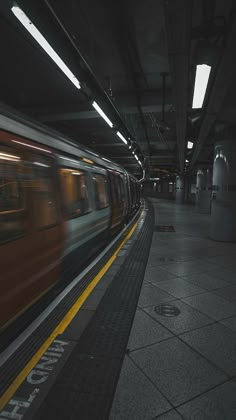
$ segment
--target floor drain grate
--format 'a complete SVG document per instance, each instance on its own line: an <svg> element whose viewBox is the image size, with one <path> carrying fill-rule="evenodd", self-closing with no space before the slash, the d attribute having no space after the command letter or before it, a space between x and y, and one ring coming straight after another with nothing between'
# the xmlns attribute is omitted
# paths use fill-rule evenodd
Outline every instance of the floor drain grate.
<svg viewBox="0 0 236 420"><path fill-rule="evenodd" d="M157 232L175 232L174 226L170 225L171 226L161 225L155 225L154 231L155 230Z"/></svg>
<svg viewBox="0 0 236 420"><path fill-rule="evenodd" d="M175 317L179 315L180 314L180 310L176 307L172 305L168 304L162 304L155 307L155 312L159 315L167 317Z"/></svg>

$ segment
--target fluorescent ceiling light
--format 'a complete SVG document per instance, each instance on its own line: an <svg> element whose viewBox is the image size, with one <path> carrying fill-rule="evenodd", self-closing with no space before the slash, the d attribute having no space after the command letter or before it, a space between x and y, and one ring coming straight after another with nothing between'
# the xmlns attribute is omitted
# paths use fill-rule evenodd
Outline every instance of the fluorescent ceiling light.
<svg viewBox="0 0 236 420"><path fill-rule="evenodd" d="M126 144L129 143L127 141L119 131L116 132L118 133L116 133L119 138Z"/></svg>
<svg viewBox="0 0 236 420"><path fill-rule="evenodd" d="M135 154L134 156L137 161L139 160L137 155Z"/></svg>
<svg viewBox="0 0 236 420"><path fill-rule="evenodd" d="M11 10L16 17L38 43L50 57L57 65L61 70L75 86L79 89L81 88L80 84L78 80L62 60L51 46L44 37L21 9L21 8L16 5L11 8Z"/></svg>
<svg viewBox="0 0 236 420"><path fill-rule="evenodd" d="M111 128L113 127L113 123L110 120L106 115L95 101L94 100L92 104L95 109L107 123Z"/></svg>
<svg viewBox="0 0 236 420"><path fill-rule="evenodd" d="M187 147L188 149L192 149L193 145L193 142L189 141L188 140Z"/></svg>
<svg viewBox="0 0 236 420"><path fill-rule="evenodd" d="M204 100L205 95L211 68L212 67L205 64L201 64L203 65L197 65L196 72L195 82L193 99L192 108L201 108Z"/></svg>

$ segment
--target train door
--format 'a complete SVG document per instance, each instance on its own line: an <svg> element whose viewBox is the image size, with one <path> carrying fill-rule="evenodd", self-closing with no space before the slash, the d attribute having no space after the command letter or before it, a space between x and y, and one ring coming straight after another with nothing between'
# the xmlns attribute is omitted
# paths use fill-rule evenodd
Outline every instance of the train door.
<svg viewBox="0 0 236 420"><path fill-rule="evenodd" d="M31 152L30 147L38 148L30 143L18 138L16 142L23 145L14 147L11 142L12 136L0 132L0 261L0 285L1 289L0 302L0 329L12 320L34 302L41 295L58 279L60 262L62 234L57 207L55 178L54 173L55 159L46 156ZM1 139L10 141L4 144Z"/></svg>
<svg viewBox="0 0 236 420"><path fill-rule="evenodd" d="M111 188L112 206L111 225L111 230L113 231L118 230L123 223L124 219L124 204L122 198L121 183L120 178L120 174L115 172L109 171L110 182Z"/></svg>
<svg viewBox="0 0 236 420"><path fill-rule="evenodd" d="M126 197L125 184L125 177L122 173L119 178L120 187L121 195L121 201L123 209L123 217L124 221L127 213L127 207L128 205Z"/></svg>

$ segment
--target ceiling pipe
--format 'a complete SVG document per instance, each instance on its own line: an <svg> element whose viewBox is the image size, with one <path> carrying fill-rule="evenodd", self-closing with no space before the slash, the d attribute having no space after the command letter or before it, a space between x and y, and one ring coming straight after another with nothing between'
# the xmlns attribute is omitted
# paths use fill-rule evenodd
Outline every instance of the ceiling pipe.
<svg viewBox="0 0 236 420"><path fill-rule="evenodd" d="M143 173L142 178L137 181L140 183L141 183L147 179L147 169L143 169Z"/></svg>
<svg viewBox="0 0 236 420"><path fill-rule="evenodd" d="M79 56L80 59L87 70L92 77L93 80L99 89L105 97L109 104L122 122L124 124L122 120L122 118L118 110L111 99L109 95L105 90L100 82L97 78L93 70L85 59L72 37L65 27L61 20L55 11L49 0L44 0L48 8L57 22L68 39L76 51Z"/></svg>
<svg viewBox="0 0 236 420"><path fill-rule="evenodd" d="M140 78L136 75L141 75L144 84L147 89L148 87L146 76L143 70L138 51L135 38L131 30L132 26L132 16L125 3L126 8L124 9L124 2L117 2L115 9L112 6L111 18L114 19L114 25L113 25L116 37L118 41L118 48L127 73L133 82L134 88L134 93L136 97L136 106L139 114L143 129L144 135L147 144L148 152L149 157L150 155L150 143L144 115L141 104L140 91ZM108 0L107 4L110 4Z"/></svg>
<svg viewBox="0 0 236 420"><path fill-rule="evenodd" d="M184 171L186 140L187 112L188 96L189 59L190 52L191 30L192 0L166 0L164 3L164 12L166 27L168 51L173 93L176 112L176 134L177 140L180 172Z"/></svg>

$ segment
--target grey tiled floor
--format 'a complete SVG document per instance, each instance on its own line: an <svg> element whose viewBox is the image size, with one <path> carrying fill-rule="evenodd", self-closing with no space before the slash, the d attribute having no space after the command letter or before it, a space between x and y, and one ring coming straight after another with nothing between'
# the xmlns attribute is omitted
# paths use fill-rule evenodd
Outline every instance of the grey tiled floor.
<svg viewBox="0 0 236 420"><path fill-rule="evenodd" d="M155 417L160 414L170 410L171 406L163 395L158 390L156 387L133 362L130 358L126 356L123 365L122 372L116 394L116 407L111 411L110 420L131 419L144 420L148 420ZM144 401L148 402L148 406Z"/></svg>
<svg viewBox="0 0 236 420"><path fill-rule="evenodd" d="M236 414L236 244L214 242L208 238L208 231L210 216L197 214L192 206L176 205L172 202L154 200L153 204L155 209L155 223L159 225L174 225L176 233L154 232L151 249L136 313L128 345L129 352L125 358L112 407L110 420L181 420L236 420ZM155 307L165 302L180 309L180 314L175 317L165 317L156 313Z"/></svg>

